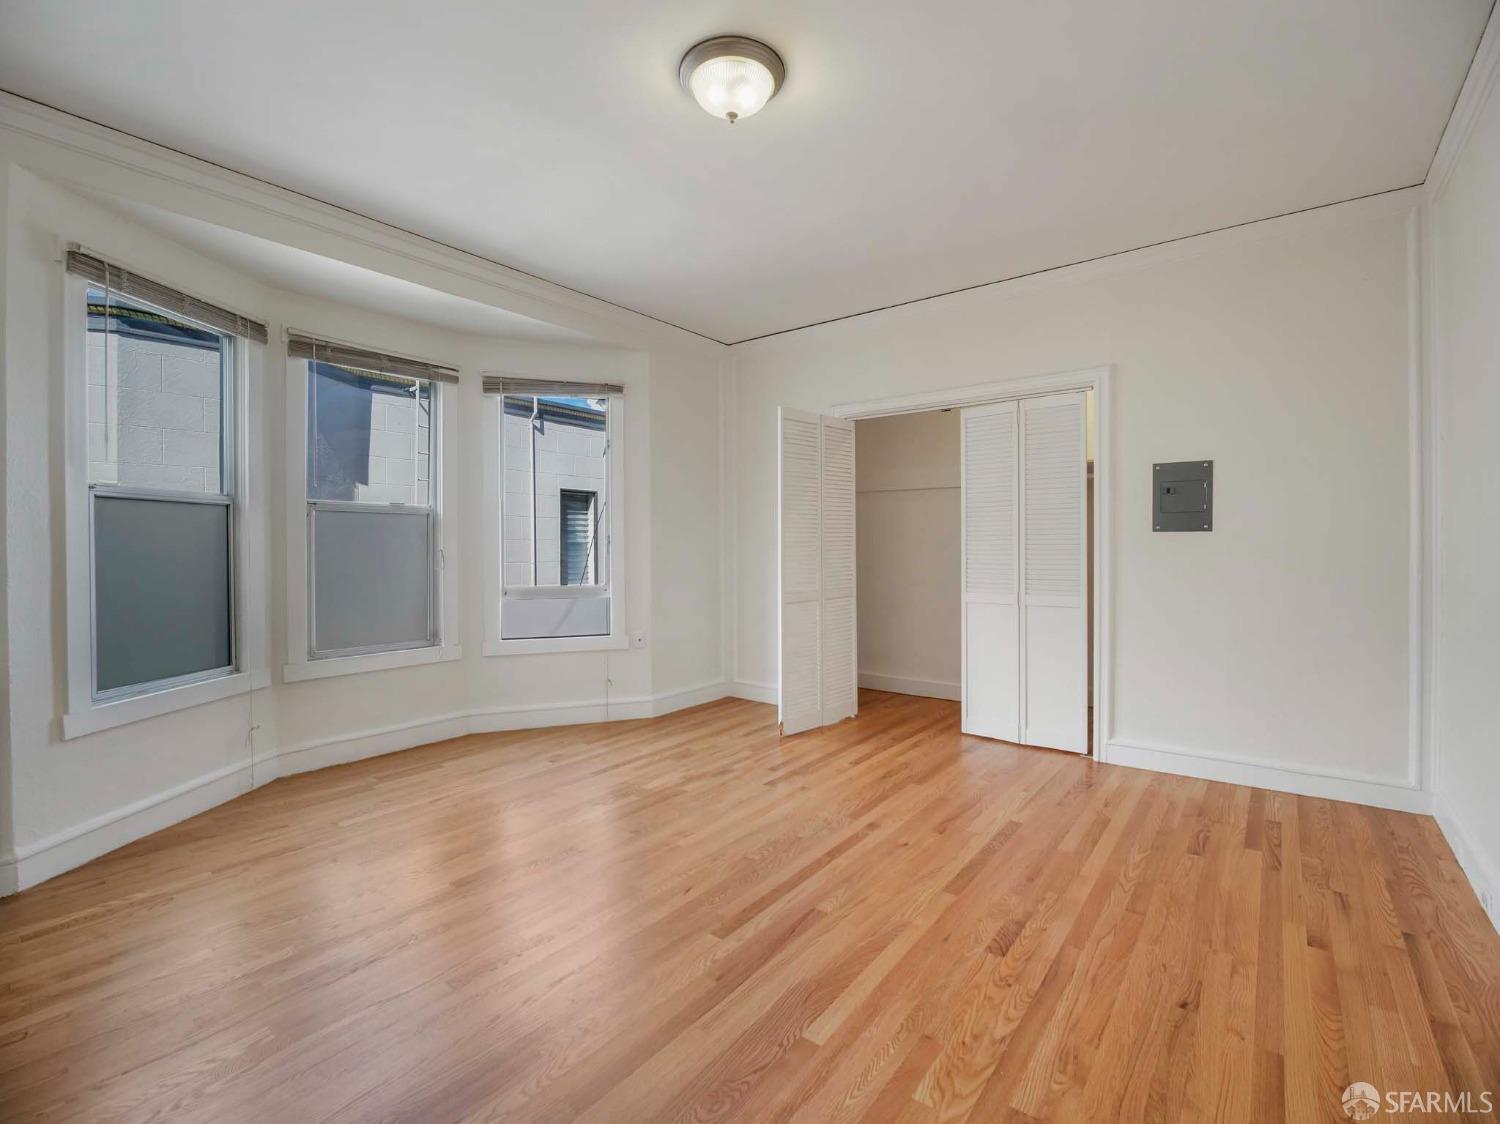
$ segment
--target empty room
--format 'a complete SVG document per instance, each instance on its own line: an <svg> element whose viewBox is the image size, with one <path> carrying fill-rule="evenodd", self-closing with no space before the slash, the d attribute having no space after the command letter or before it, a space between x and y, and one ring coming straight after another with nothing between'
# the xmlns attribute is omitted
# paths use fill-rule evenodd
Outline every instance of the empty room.
<svg viewBox="0 0 1500 1124"><path fill-rule="evenodd" d="M978 3L334 3L0 2L0 1122L896 1121L933 1122L1497 1120L1500 1091L1500 553L1500 16L1492 0Z"/></svg>

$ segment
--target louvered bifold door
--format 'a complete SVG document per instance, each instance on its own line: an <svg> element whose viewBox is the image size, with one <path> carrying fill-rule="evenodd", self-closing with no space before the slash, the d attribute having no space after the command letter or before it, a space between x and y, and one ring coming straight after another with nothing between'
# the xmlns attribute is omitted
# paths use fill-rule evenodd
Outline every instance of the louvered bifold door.
<svg viewBox="0 0 1500 1124"><path fill-rule="evenodd" d="M1017 403L1013 401L965 408L962 412L961 478L962 534L962 731L1009 741L1020 741L1020 696L1019 527Z"/></svg>
<svg viewBox="0 0 1500 1124"><path fill-rule="evenodd" d="M821 627L821 708L823 724L830 724L855 715L857 707L854 436L852 421L825 416L821 419L822 556Z"/></svg>
<svg viewBox="0 0 1500 1124"><path fill-rule="evenodd" d="M1023 743L1079 752L1087 752L1086 438L1084 393L1077 392L1023 400L1020 405L1021 464L1022 722Z"/></svg>
<svg viewBox="0 0 1500 1124"><path fill-rule="evenodd" d="M821 689L822 505L821 464L821 417L783 408L779 415L778 540L780 605L779 650L779 716L783 734L792 734L819 726L822 721Z"/></svg>

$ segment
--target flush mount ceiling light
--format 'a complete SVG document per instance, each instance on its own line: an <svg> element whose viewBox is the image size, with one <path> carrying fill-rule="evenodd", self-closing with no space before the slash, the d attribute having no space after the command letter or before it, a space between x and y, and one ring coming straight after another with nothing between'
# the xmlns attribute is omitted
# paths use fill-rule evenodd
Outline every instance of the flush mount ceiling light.
<svg viewBox="0 0 1500 1124"><path fill-rule="evenodd" d="M779 89L785 79L785 66L777 52L763 42L740 36L720 36L698 43L684 55L679 68L679 78L682 86L706 112L732 123L751 116L760 110Z"/></svg>

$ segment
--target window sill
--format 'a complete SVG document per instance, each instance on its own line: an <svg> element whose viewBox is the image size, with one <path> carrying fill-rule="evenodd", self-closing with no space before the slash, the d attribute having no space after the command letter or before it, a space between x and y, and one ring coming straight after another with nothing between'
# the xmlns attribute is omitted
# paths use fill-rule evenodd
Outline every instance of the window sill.
<svg viewBox="0 0 1500 1124"><path fill-rule="evenodd" d="M65 713L62 718L62 737L67 740L266 688L270 685L269 672L262 671L240 672L219 678L158 691Z"/></svg>
<svg viewBox="0 0 1500 1124"><path fill-rule="evenodd" d="M608 635L571 637L550 637L502 640L488 639L483 643L482 654L486 657L495 657L533 654L625 650L629 645L627 635L617 636Z"/></svg>
<svg viewBox="0 0 1500 1124"><path fill-rule="evenodd" d="M610 587L602 585L569 585L565 586L512 586L503 590L501 598L513 600L589 600L606 599L610 597Z"/></svg>
<svg viewBox="0 0 1500 1124"><path fill-rule="evenodd" d="M458 660L462 657L462 648L458 646L420 648L317 660L286 664L283 668L283 681L290 682L311 680Z"/></svg>

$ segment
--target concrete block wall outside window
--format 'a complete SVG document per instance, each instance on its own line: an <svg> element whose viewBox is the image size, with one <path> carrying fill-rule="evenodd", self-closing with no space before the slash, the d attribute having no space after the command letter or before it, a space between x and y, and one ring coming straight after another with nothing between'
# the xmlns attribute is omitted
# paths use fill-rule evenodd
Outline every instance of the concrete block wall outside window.
<svg viewBox="0 0 1500 1124"><path fill-rule="evenodd" d="M90 331L87 345L89 481L95 483L205 493L220 491L221 356L213 350Z"/></svg>
<svg viewBox="0 0 1500 1124"><path fill-rule="evenodd" d="M535 437L536 464L534 486L530 466L532 420L506 412L503 416L505 475L502 508L502 532L504 580L507 587L554 586L561 584L560 561L561 490L596 492L596 511L604 511L606 438L602 431L572 425L553 419L537 423ZM532 522L536 527L536 578L532 577ZM601 565L597 571L601 575L608 571Z"/></svg>
<svg viewBox="0 0 1500 1124"><path fill-rule="evenodd" d="M366 482L356 485L354 499L360 502L415 504L427 504L429 495L430 397L425 396L419 401L376 394L371 401L369 458Z"/></svg>

